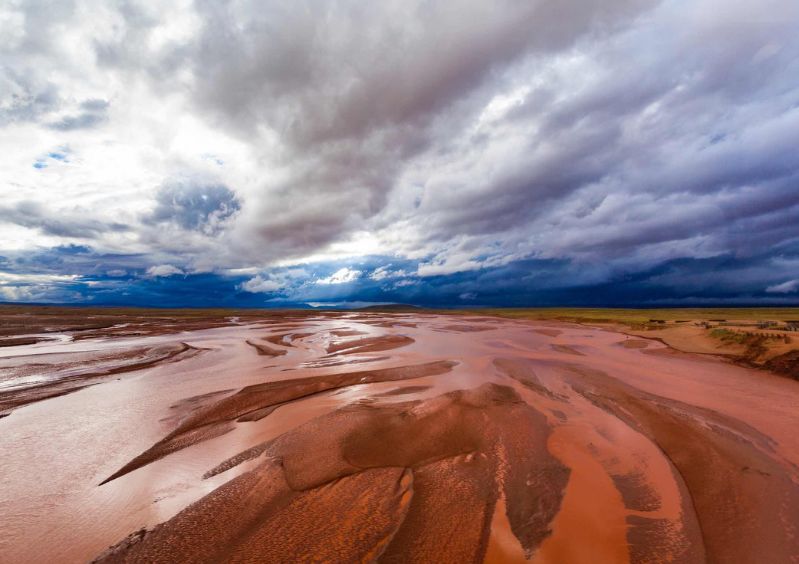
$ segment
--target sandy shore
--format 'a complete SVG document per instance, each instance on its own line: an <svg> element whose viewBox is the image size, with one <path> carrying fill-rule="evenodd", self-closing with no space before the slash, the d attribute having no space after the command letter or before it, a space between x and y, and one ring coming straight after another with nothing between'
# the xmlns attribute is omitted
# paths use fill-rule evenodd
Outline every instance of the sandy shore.
<svg viewBox="0 0 799 564"><path fill-rule="evenodd" d="M704 355L682 354L657 341L566 323L418 314L337 313L271 316L267 318L192 320L181 333L177 321L166 332L144 319L145 332L118 319L85 329L78 340L67 330L43 340L20 334L0 351L0 450L4 461L0 500L0 562L157 562L280 561L483 562L789 562L799 560L799 382Z"/></svg>

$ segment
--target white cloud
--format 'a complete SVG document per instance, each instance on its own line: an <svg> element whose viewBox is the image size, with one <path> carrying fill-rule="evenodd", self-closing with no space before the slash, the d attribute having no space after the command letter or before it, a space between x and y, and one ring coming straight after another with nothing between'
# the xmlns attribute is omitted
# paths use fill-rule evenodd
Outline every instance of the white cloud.
<svg viewBox="0 0 799 564"><path fill-rule="evenodd" d="M167 277L176 275L180 275L185 274L183 270L173 265L167 264L163 264L161 265L153 266L147 269L146 274L149 277L155 278L156 277Z"/></svg>
<svg viewBox="0 0 799 564"><path fill-rule="evenodd" d="M13 302L20 301L52 301L49 299L65 285L78 281L80 277L76 275L30 274L23 274L0 272L0 299ZM61 293L60 296L73 298L73 294L67 294Z"/></svg>
<svg viewBox="0 0 799 564"><path fill-rule="evenodd" d="M4 272L0 272L0 284L44 284L73 281L77 279L78 275L34 274L24 274Z"/></svg>
<svg viewBox="0 0 799 564"><path fill-rule="evenodd" d="M479 269L483 267L482 263L467 256L462 254L456 254L425 263L419 263L417 271L417 275L423 277L445 275L460 272L470 271Z"/></svg>
<svg viewBox="0 0 799 564"><path fill-rule="evenodd" d="M240 285L239 289L252 293L269 293L287 289L295 285L297 282L308 278L309 274L304 268L291 268L284 270L258 274Z"/></svg>
<svg viewBox="0 0 799 564"><path fill-rule="evenodd" d="M780 293L784 294L791 293L799 291L799 279L795 279L779 284L770 286L765 290L769 293Z"/></svg>
<svg viewBox="0 0 799 564"><path fill-rule="evenodd" d="M348 268L348 266L340 269L331 275L325 278L317 279L315 284L324 285L329 285L349 283L360 277L361 271Z"/></svg>
<svg viewBox="0 0 799 564"><path fill-rule="evenodd" d="M35 294L32 289L27 287L9 286L0 285L0 296L3 300L12 302L23 301L33 301Z"/></svg>
<svg viewBox="0 0 799 564"><path fill-rule="evenodd" d="M398 278L405 277L410 274L403 269L391 270L391 264L386 264L388 265L381 266L375 269L370 273L369 278L375 281L380 281L391 278Z"/></svg>
<svg viewBox="0 0 799 564"><path fill-rule="evenodd" d="M332 308L353 309L371 306L392 304L394 302L375 302L355 300L347 300L345 301L333 301L319 302L311 301L305 303L314 308Z"/></svg>
<svg viewBox="0 0 799 564"><path fill-rule="evenodd" d="M389 269L391 265L385 265L378 268L372 271L372 272L369 276L369 278L375 281L380 281L388 278L389 274Z"/></svg>
<svg viewBox="0 0 799 564"><path fill-rule="evenodd" d="M241 284L240 288L245 291L252 293L265 293L274 292L283 289L285 286L285 281L278 280L273 278L265 278L260 275L258 275L253 278Z"/></svg>

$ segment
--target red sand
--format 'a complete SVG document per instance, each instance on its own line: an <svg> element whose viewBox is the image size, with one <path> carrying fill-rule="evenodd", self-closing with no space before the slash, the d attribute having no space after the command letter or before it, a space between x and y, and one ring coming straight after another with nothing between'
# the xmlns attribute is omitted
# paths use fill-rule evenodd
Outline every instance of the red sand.
<svg viewBox="0 0 799 564"><path fill-rule="evenodd" d="M86 339L22 343L1 349L0 402L10 414L0 420L3 481L0 491L0 562L84 562L96 557L113 562L305 561L458 562L787 562L799 559L799 433L799 382L707 357L678 353L655 341L629 340L617 333L574 325L426 315L360 313L256 319L225 327L216 319L182 334L100 338L101 328Z"/></svg>

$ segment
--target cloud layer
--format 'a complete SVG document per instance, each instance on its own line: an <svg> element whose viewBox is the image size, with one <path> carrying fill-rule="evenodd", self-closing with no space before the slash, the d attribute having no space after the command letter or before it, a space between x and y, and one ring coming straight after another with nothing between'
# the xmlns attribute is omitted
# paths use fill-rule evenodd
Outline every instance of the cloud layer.
<svg viewBox="0 0 799 564"><path fill-rule="evenodd" d="M11 2L0 7L0 260L0 300L164 304L191 298L190 303L257 305L352 300L476 305L694 303L788 303L799 301L799 40L799 5L789 0L731 4L720 0L385 2L178 2L172 4L76 0Z"/></svg>

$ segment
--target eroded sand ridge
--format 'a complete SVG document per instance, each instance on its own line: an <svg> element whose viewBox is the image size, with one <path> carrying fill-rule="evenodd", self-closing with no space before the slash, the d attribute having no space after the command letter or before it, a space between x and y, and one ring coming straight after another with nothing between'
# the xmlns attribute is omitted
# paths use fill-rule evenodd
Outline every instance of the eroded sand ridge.
<svg viewBox="0 0 799 564"><path fill-rule="evenodd" d="M799 557L799 439L794 432L799 405L799 382L707 357L679 353L657 342L571 324L412 314L333 313L211 324L176 334L123 335L10 346L0 368L1 446L8 477L0 495L0 561L194 562L317 559L321 561L442 562L787 562Z"/></svg>

